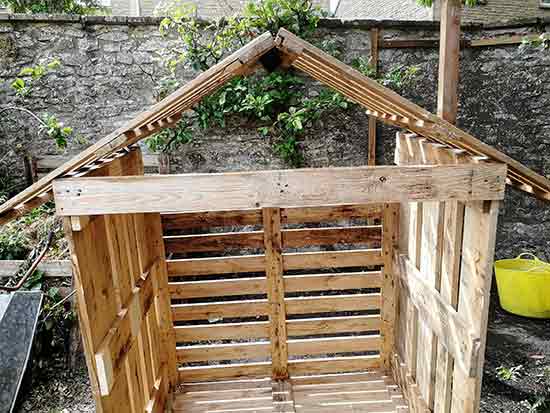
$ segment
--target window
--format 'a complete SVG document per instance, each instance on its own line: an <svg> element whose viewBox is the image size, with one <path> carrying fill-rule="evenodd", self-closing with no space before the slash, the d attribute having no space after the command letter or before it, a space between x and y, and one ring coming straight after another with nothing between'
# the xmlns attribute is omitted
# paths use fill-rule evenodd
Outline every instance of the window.
<svg viewBox="0 0 550 413"><path fill-rule="evenodd" d="M550 10L550 0L539 0L540 2L539 4L541 8L549 8Z"/></svg>

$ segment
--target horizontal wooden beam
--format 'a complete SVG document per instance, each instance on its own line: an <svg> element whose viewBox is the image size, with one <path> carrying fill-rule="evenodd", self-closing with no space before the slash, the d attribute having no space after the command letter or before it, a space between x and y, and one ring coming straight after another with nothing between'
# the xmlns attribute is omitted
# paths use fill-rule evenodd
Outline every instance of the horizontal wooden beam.
<svg viewBox="0 0 550 413"><path fill-rule="evenodd" d="M44 261L38 265L37 270L44 272L45 277L72 277L72 266L70 260L52 260L50 261ZM15 275L21 266L25 264L25 261L21 260L0 260L0 278L7 277L11 277Z"/></svg>
<svg viewBox="0 0 550 413"><path fill-rule="evenodd" d="M503 200L506 180L506 165L471 165L417 166L394 167L390 166L342 168L303 169L215 174L195 174L135 177L82 178L64 179L54 182L54 191L57 213L62 216L134 213L170 212L175 210L185 212L197 212L207 210L247 209L267 206L288 207L304 207L322 204L331 205L358 204L389 202L462 200Z"/></svg>
<svg viewBox="0 0 550 413"><path fill-rule="evenodd" d="M260 362L256 363L249 363L207 366L189 367L181 367L178 369L179 383L185 383L212 381L226 379L243 379L264 378L271 375L271 362Z"/></svg>
<svg viewBox="0 0 550 413"><path fill-rule="evenodd" d="M445 302L438 291L426 281L424 276L409 260L404 254L400 256L396 254L394 258L396 268L398 268L402 287L408 294L409 298L418 310L420 317L438 338L439 341L454 358L455 363L471 377L475 377L477 373L477 361L480 355L481 338L473 335L467 322L452 306Z"/></svg>
<svg viewBox="0 0 550 413"><path fill-rule="evenodd" d="M167 231L213 227L225 227L251 225L262 225L262 219L261 209L257 208L256 209L225 211L211 211L191 213L168 213L162 215L163 229ZM374 204L362 205L320 206L304 208L281 208L281 220L283 224L308 223L330 222L339 220L380 218L382 209L381 206Z"/></svg>

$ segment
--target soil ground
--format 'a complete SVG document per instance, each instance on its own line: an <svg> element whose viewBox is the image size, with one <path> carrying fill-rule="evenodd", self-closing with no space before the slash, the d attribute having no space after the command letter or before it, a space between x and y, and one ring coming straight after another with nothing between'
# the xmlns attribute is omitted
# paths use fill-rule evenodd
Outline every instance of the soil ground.
<svg viewBox="0 0 550 413"><path fill-rule="evenodd" d="M550 405L531 411L531 406L544 394L548 397L550 390L544 376L550 369L550 320L533 320L512 315L502 310L498 304L498 298L493 293L488 335L488 343L482 391L481 412L486 413L550 413ZM28 379L27 385L22 388L18 412L53 413L68 413L95 412L94 404L89 387L85 363L81 359L75 371L67 371L64 362L64 356L60 354L52 358L41 369ZM500 367L511 368L520 366L512 379L504 380L498 372Z"/></svg>

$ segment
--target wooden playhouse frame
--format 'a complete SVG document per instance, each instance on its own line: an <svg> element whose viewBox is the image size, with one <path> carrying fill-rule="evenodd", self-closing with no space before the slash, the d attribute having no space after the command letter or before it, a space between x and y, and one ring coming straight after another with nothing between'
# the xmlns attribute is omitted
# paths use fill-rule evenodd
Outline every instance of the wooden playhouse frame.
<svg viewBox="0 0 550 413"><path fill-rule="evenodd" d="M276 38L265 34L19 194L0 208L0 222L4 223L54 197L58 214L65 217L65 229L70 242L78 295L79 318L91 382L99 412L234 412L238 411L321 412L478 412L498 207L506 183L544 199L550 198L550 181L464 132L374 82L283 29ZM368 109L371 116L414 132L397 136L396 167L339 168L147 177L143 176L143 160L135 143L162 128L174 125L184 111L234 77L248 73L265 60L300 69Z"/></svg>
<svg viewBox="0 0 550 413"><path fill-rule="evenodd" d="M71 242L78 294L79 314L92 383L101 411L142 411L207 412L211 411L350 412L429 412L431 403L440 412L444 403L454 407L454 411L475 411L479 396L498 204L504 196L506 165L472 163L469 156L413 137L400 134L399 167L338 168L142 177L141 153L136 148L110 165L134 176L59 180L53 184L58 214L66 217L66 230ZM334 246L330 251L303 251L303 247ZM243 225L257 226L252 232L235 229ZM366 220L379 219L379 225L364 225ZM437 163L445 155L447 165L420 165ZM239 255L224 256L227 251L240 251ZM293 224L306 224L306 228L293 228Z"/></svg>

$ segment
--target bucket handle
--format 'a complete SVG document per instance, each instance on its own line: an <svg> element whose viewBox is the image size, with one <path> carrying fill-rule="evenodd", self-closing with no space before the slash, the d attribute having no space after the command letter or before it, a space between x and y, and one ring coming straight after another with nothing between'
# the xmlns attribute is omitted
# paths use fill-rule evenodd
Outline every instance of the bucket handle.
<svg viewBox="0 0 550 413"><path fill-rule="evenodd" d="M514 259L522 259L523 256L528 256L533 258L533 260L537 261L541 261L534 253L528 252L524 252L520 254Z"/></svg>
<svg viewBox="0 0 550 413"><path fill-rule="evenodd" d="M546 266L550 266L550 263L547 263L539 259L535 254L528 252L523 252L516 257L516 259L522 259L523 256L528 256L533 258L533 259L538 265L526 271L526 272L530 272L541 268L545 268Z"/></svg>

